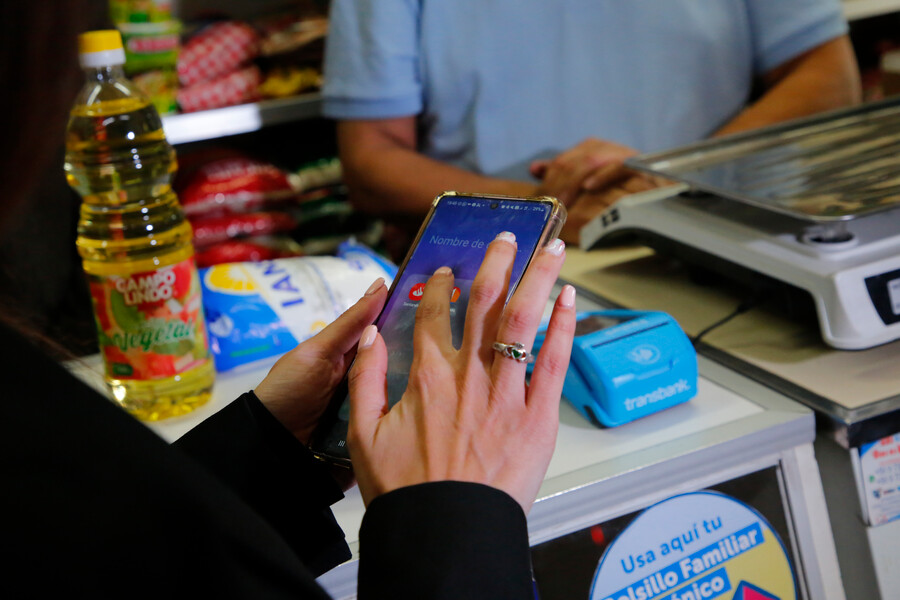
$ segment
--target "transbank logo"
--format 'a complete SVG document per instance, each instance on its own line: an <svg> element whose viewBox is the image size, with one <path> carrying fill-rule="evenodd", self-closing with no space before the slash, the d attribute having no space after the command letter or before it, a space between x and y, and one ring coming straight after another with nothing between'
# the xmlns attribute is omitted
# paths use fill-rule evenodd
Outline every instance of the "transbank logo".
<svg viewBox="0 0 900 600"><path fill-rule="evenodd" d="M781 600L778 596L769 593L743 580L737 587L733 600Z"/></svg>

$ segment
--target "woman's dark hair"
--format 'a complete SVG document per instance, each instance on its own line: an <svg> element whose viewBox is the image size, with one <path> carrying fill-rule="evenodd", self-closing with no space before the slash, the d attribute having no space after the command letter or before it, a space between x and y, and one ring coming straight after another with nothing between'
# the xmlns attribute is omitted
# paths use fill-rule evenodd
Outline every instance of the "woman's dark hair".
<svg viewBox="0 0 900 600"><path fill-rule="evenodd" d="M40 174L40 169L60 146L68 112L81 76L77 63L76 37L96 14L93 3L83 0L56 0L52 2L14 1L0 2L0 82L4 83L0 97L0 118L3 122L3 134L0 139L0 235L15 204L24 199Z"/></svg>
<svg viewBox="0 0 900 600"><path fill-rule="evenodd" d="M26 0L10 0L0 3L0 117L2 123L0 141L0 239L10 236L18 225L16 209L30 198L38 183L45 179L48 165L55 165L63 144L68 111L77 91L82 75L77 63L77 35L98 24L98 18L104 18L107 10L105 0L56 0L49 2ZM27 306L0 306L0 321L26 334L45 348L58 351L59 347L26 321ZM53 265L47 265L47 277L53 272ZM6 298L11 290L0 290Z"/></svg>

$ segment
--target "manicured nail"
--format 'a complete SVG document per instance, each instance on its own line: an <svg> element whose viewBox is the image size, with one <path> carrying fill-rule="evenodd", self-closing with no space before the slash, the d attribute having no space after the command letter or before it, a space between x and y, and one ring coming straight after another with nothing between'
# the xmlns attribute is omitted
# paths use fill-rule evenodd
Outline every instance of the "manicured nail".
<svg viewBox="0 0 900 600"><path fill-rule="evenodd" d="M575 302L576 292L574 287L570 285L564 285L559 296L559 302L561 306L568 308L572 308L575 306Z"/></svg>
<svg viewBox="0 0 900 600"><path fill-rule="evenodd" d="M565 249L565 244L562 240L557 238L552 241L546 245L544 251L552 254L557 256L561 256Z"/></svg>
<svg viewBox="0 0 900 600"><path fill-rule="evenodd" d="M516 238L514 233L506 231L503 231L496 236L495 241L498 240L507 242L512 244L516 244Z"/></svg>
<svg viewBox="0 0 900 600"><path fill-rule="evenodd" d="M373 282L367 290L364 295L366 296L370 296L374 294L383 287L384 283L384 278L379 278L374 282Z"/></svg>
<svg viewBox="0 0 900 600"><path fill-rule="evenodd" d="M362 350L371 346L375 339L377 332L377 327L373 324L366 327L362 333L358 346L358 350Z"/></svg>
<svg viewBox="0 0 900 600"><path fill-rule="evenodd" d="M452 270L451 268L446 266L443 266L439 268L433 273L436 275L450 275L452 274Z"/></svg>

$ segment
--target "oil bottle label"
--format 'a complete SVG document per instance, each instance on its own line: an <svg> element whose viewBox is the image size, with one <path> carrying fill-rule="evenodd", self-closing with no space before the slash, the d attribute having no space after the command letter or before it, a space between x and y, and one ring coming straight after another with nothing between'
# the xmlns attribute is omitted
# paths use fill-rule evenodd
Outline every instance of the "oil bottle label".
<svg viewBox="0 0 900 600"><path fill-rule="evenodd" d="M123 276L90 276L89 280L98 331L99 346L105 362L107 376L118 379L147 380L172 377L199 366L210 358L203 317L200 287L193 257L179 263L156 270Z"/></svg>

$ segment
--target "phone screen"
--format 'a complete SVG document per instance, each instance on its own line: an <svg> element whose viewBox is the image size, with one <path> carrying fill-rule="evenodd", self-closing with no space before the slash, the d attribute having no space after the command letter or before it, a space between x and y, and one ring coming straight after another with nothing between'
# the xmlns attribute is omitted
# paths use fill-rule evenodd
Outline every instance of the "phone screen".
<svg viewBox="0 0 900 600"><path fill-rule="evenodd" d="M453 345L458 348L462 338L470 289L489 244L500 232L509 231L516 235L517 249L510 280L509 299L543 236L545 226L553 211L552 202L461 196L445 196L438 202L413 251L394 283L391 294L376 324L385 342L388 354L387 394L390 407L399 401L405 390L413 356L413 333L416 311L427 281L436 269L446 265L452 269L455 277L450 306L450 317ZM325 436L314 443L313 450L332 458L347 456L345 441L349 416L349 401L344 390L344 398L334 422Z"/></svg>

